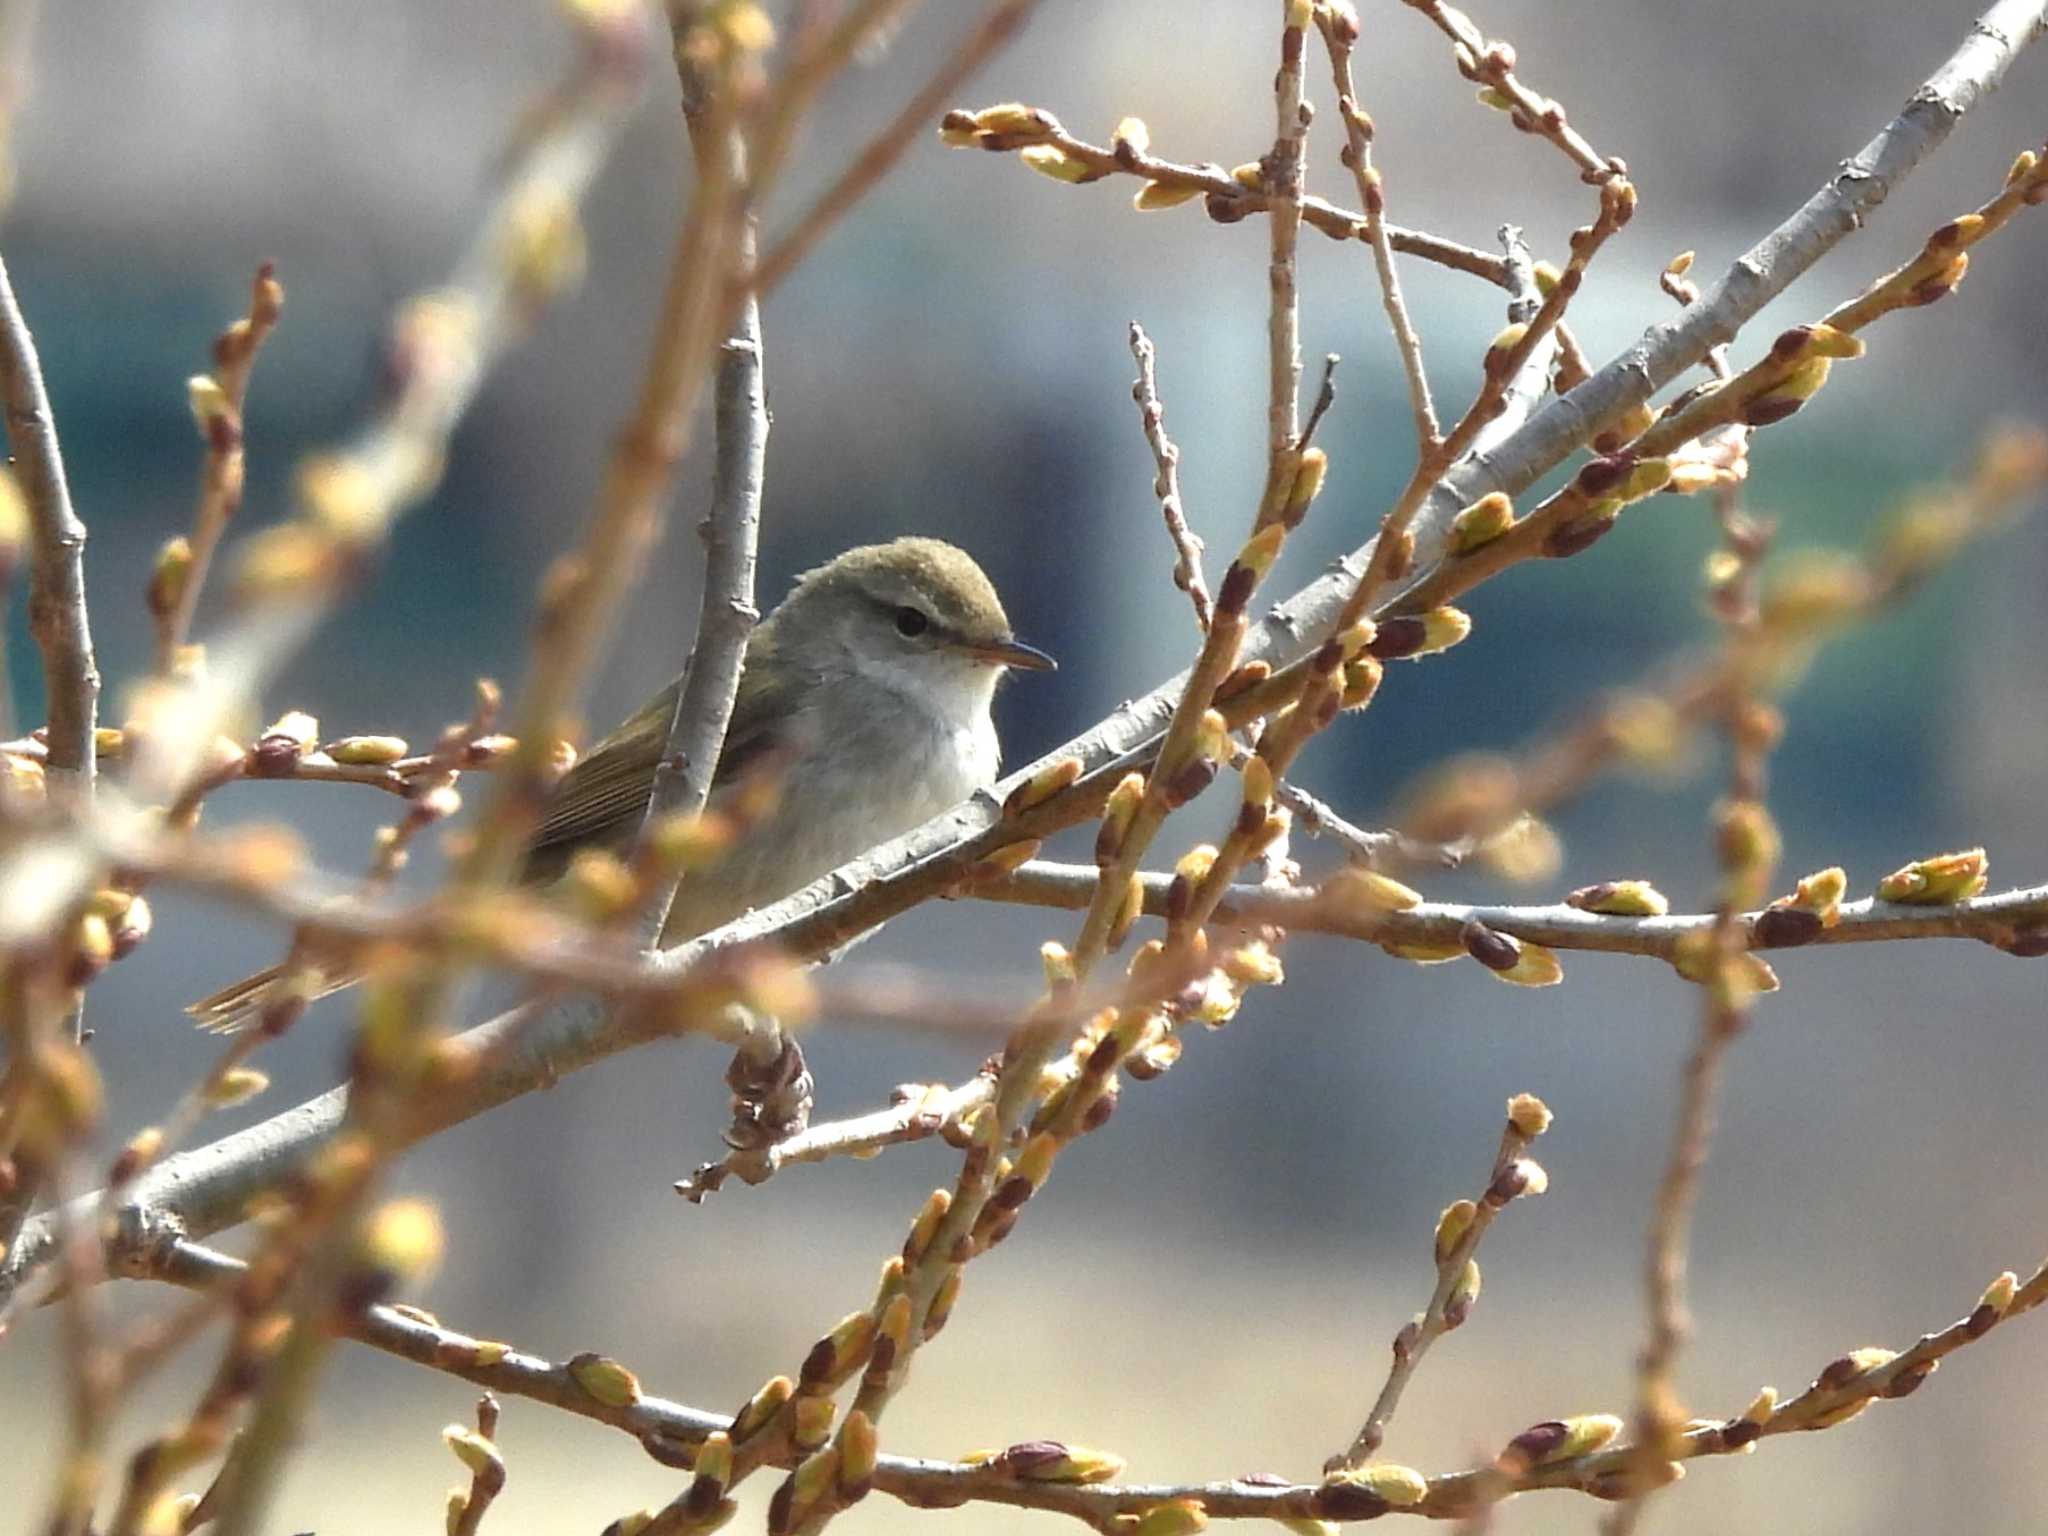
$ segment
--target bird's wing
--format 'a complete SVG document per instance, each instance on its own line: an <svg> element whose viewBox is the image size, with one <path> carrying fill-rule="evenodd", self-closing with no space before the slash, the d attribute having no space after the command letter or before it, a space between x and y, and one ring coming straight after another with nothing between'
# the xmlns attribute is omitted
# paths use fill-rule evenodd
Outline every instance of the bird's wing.
<svg viewBox="0 0 2048 1536"><path fill-rule="evenodd" d="M579 848L600 847L623 850L642 821L656 771L686 672L589 750L556 787L528 849L522 878L530 883L545 883L559 877ZM764 669L753 668L743 674L713 788L733 783L753 766L769 759L778 745L781 700L756 681Z"/></svg>

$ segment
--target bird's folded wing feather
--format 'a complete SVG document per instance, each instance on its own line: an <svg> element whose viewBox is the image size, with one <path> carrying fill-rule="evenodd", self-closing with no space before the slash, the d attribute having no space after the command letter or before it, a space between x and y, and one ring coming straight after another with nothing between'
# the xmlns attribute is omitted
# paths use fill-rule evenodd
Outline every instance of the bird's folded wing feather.
<svg viewBox="0 0 2048 1536"><path fill-rule="evenodd" d="M623 852L640 826L686 672L590 749L558 784L529 847L521 879L538 885L558 878L578 849L595 846ZM761 668L743 674L713 786L726 786L772 755L782 734L776 727L781 716L779 701L758 680Z"/></svg>

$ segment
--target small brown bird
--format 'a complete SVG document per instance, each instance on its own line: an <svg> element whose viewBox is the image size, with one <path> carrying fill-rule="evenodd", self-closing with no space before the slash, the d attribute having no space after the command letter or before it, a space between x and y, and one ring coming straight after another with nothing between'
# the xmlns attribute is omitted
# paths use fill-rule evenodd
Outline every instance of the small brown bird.
<svg viewBox="0 0 2048 1536"><path fill-rule="evenodd" d="M661 937L664 946L681 942L777 899L950 807L996 779L1000 752L989 706L1007 669L1052 670L1053 658L1015 638L995 587L968 554L938 539L908 537L853 549L802 576L786 599L754 630L713 790L713 807L752 768L772 763L780 788L775 805L722 860L684 880ZM640 825L686 672L592 748L562 780L527 851L521 880L536 886L555 881L582 848L627 849ZM264 1007L283 968L275 966L190 1006L202 1028L240 1029ZM341 990L358 978L340 972L320 977L315 996Z"/></svg>

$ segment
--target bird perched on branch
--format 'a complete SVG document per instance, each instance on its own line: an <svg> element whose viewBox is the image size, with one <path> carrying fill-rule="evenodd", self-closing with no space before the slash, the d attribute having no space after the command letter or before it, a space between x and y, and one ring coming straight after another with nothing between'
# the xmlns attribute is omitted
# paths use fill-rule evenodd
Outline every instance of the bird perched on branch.
<svg viewBox="0 0 2048 1536"><path fill-rule="evenodd" d="M1015 638L995 587L970 555L929 537L854 548L802 576L785 600L754 629L711 797L714 809L754 770L772 770L779 790L773 807L718 861L684 879L660 938L664 946L682 942L778 898L931 818L996 780L1000 752L990 710L997 683L1011 669L1052 670L1053 658ZM627 850L640 826L687 671L593 747L561 780L527 849L521 881L542 886L557 879L581 849ZM203 1028L239 1030L265 1008L286 968L274 966L189 1007ZM323 996L359 980L347 967L321 968L298 995Z"/></svg>

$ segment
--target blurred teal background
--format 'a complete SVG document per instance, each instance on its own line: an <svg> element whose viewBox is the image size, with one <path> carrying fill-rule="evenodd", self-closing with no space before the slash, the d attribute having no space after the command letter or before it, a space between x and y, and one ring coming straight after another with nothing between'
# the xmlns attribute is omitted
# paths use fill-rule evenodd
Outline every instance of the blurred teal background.
<svg viewBox="0 0 2048 1536"><path fill-rule="evenodd" d="M1627 1405L1641 1314L1635 1270L1697 997L1654 963L1568 954L1566 984L1535 995L1304 936L1286 954L1291 976L1073 1151L1012 1242L971 1271L959 1311L888 1422L887 1449L935 1455L1052 1434L1121 1450L1146 1481L1267 1468L1309 1477L1364 1416L1394 1331L1426 1300L1431 1223L1482 1178L1507 1095L1540 1092L1559 1116L1540 1153L1554 1182L1488 1239L1484 1302L1410 1390L1386 1454L1433 1472L1471 1463L1535 1419ZM42 352L81 515L109 719L150 650L141 594L157 545L188 522L199 462L183 394L259 260L276 260L290 299L252 387L247 531L283 515L296 457L348 434L374 399L383 317L446 271L483 204L508 129L563 62L562 28L540 0L356 0L344 7L71 0L42 14L19 131L19 193L0 238ZM1128 320L1152 332L1191 517L1220 569L1258 493L1264 408L1265 243L1260 225L1211 226L1196 206L1138 218L1122 181L1073 189L927 139L766 309L771 438L761 595L847 544L918 530L970 547L1063 670L1019 684L998 706L1011 759L1033 757L1184 664L1192 650L1129 394ZM1788 1394L1851 1346L1904 1343L1966 1311L1995 1272L2039 1260L2043 972L1969 942L1793 955L1739 1048L1698 1221L1688 1398L1703 1415L1736 1413L1766 1380ZM722 1058L675 1044L591 1071L414 1153L397 1181L443 1202L452 1256L423 1301L454 1325L544 1353L612 1352L664 1396L731 1406L854 1305L952 1155L924 1145L682 1205L669 1183L720 1149ZM682 184L672 83L660 78L590 205L590 277L492 381L454 441L445 482L264 706L313 710L328 734L389 729L419 739L464 712L475 676L521 677L535 580L579 530L641 368ZM1628 159L1643 210L1600 262L1572 318L1596 364L1670 309L1654 277L1683 248L1710 279L1859 148L1965 34L1970 4L1494 2L1476 14L1600 149ZM1975 549L1894 615L1827 650L1795 696L1771 784L1791 874L1839 861L1859 891L1906 858L1984 841L1997 887L2048 879L2048 534L2037 518ZM1395 668L1374 708L1316 744L1303 779L1370 825L1413 772L1449 750L1512 746L1589 695L1710 634L1696 591L1713 532L1705 504L1659 498L1583 558L1517 571L1472 595L1473 639L1425 668ZM2043 218L2034 214L1979 251L1958 297L1881 323L1809 410L1756 441L1750 501L1797 544L1858 542L1909 487L1960 468L1991 418L2044 416ZM2048 1331L2030 1319L1960 1356L1913 1402L1693 1473L1651 1516L1661 1531L2035 1530L2048 1487L2039 1392ZM1204 0L1051 1L966 100L1029 99L1100 142L1124 113L1145 117L1161 154L1235 164L1269 145L1275 8ZM1507 220L1552 258L1592 201L1562 157L1476 105L1433 28L1392 0L1373 0L1358 65L1394 219L1487 247ZM433 1523L452 1468L434 1435L469 1389L362 1351L345 1351L275 1529L395 1533ZM1365 537L1412 464L1407 411L1365 251L1303 236L1304 351L1342 353L1329 488L1272 583L1288 592ZM109 1145L162 1113L213 1052L177 1006L279 953L279 931L166 895L153 942L94 988L90 1010L110 1091ZM2042 60L2031 58L1872 223L1758 322L1736 360L1905 259L1937 223L1983 200L2041 128ZM1713 755L1682 783L1609 782L1561 818L1567 866L1540 894L1627 873L1698 907L1713 887L1702 814L1721 781ZM492 1529L593 1529L675 1486L622 1437L513 1401L501 1431L512 1479ZM697 455L589 711L599 730L674 672L689 641L708 462ZM825 181L969 24L968 7L933 6L827 99L769 227ZM1039 946L1069 919L958 903L907 915L848 963L911 961L1027 996ZM965 1077L982 1049L824 1026L809 1042L822 1118L872 1107L899 1081ZM1444 413L1468 399L1499 303L1474 280L1403 263ZM389 801L336 786L245 786L215 803L216 820L290 816L336 869L359 868ZM32 1510L54 1438L52 1329L38 1317L0 1349L0 1427ZM273 1090L223 1130L330 1085L346 1011L334 1004L268 1054ZM848 1532L1053 1530L1016 1511L907 1512L876 1497L842 1522ZM1315 65L1311 187L1351 203L1325 77ZM1501 1511L1501 1532L1585 1530L1591 1507L1549 1495ZM174 1373L121 1427L129 1444L190 1396L194 1372ZM40 718L18 601L9 646L19 719ZM166 1300L127 1286L107 1296L128 1317ZM1508 894L1481 872L1429 892Z"/></svg>

